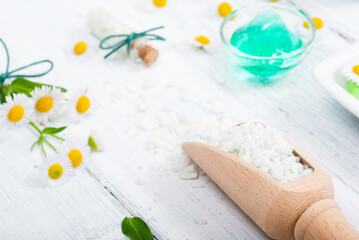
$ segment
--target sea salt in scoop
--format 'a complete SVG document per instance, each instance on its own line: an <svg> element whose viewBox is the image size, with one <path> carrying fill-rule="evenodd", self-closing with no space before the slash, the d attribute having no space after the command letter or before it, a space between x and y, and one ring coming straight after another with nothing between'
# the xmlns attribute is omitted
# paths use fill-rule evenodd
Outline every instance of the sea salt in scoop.
<svg viewBox="0 0 359 240"><path fill-rule="evenodd" d="M252 164L275 179L280 182L288 182L297 180L306 176L312 173L313 169L309 168L307 164L302 164L300 161L300 157L294 155L292 146L284 137L281 133L270 127L265 127L261 124L257 123L243 123L238 126L222 129L212 129L212 131L204 131L200 133L200 141L217 146L240 157L244 160Z"/></svg>
<svg viewBox="0 0 359 240"><path fill-rule="evenodd" d="M295 145L288 140L289 145L282 143L270 149L276 149L274 153L270 151L261 151L259 156L268 156L264 158L259 158L252 153L258 153L258 150L252 151L251 146L271 146L271 139L282 141L268 128L264 128L269 131L270 139L267 133L263 136L263 129L254 125L238 129L246 136L234 140L243 144L247 142L248 146L238 149L239 153L255 162L249 163L236 155L212 145L198 142L186 142L182 144L182 148L189 156L265 233L272 238L277 239L313 240L318 239L359 239L359 234L346 220L340 211L338 204L333 200L334 194L333 184L330 176L324 169L298 149ZM263 168L262 162L271 158L273 162L281 163L282 168L289 161L289 166L298 160L293 160L292 155L282 158L289 151L291 147L294 156L298 156L303 164L307 164L314 171L305 177L295 181L285 183L277 181L262 170L255 166L255 164ZM233 149L234 143L228 140L226 144L221 143L223 148ZM226 137L226 132L220 133ZM278 176L285 171L279 171ZM291 171L298 171L293 167Z"/></svg>

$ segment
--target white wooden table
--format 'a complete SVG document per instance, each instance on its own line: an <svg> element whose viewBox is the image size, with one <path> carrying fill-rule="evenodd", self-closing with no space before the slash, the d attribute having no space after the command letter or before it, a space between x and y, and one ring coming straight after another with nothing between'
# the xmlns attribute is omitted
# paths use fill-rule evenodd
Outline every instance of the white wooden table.
<svg viewBox="0 0 359 240"><path fill-rule="evenodd" d="M335 184L336 198L349 222L359 229L359 120L335 101L314 82L311 73L316 64L330 55L344 48L357 39L359 32L359 2L354 0L291 1L311 15L322 18L326 27L320 31L310 54L301 65L294 69L286 79L274 85L268 86L251 85L238 78L234 68L228 64L220 42L218 31L221 20L215 13L220 0L176 1L170 0L164 9L155 9L150 0L132 1L107 0L19 1L15 0L0 4L0 35L8 45L11 57L11 67L15 68L36 60L51 59L55 64L54 70L38 81L58 84L71 90L83 86L90 86L95 93L97 104L93 115L80 124L70 126L64 136L68 138L85 138L91 129L95 129L102 138L105 148L104 152L93 155L94 164L89 173L79 174L65 186L53 189L40 188L34 183L41 156L40 151L28 152L36 136L27 128L15 131L0 130L0 239L125 239L121 232L120 223L125 216L137 215L145 219L158 239L265 239L269 238L205 175L196 180L181 180L167 166L172 157L162 151L149 151L146 145L162 132L171 130L171 122L183 116L193 119L205 119L210 116L231 112L238 115L238 119L249 118L265 122L286 132L287 136L329 171ZM101 58L106 53L97 48L98 42L89 32L86 23L87 10L100 6L120 18L127 19L138 31L164 25L165 29L158 33L166 37L166 43L156 43L160 50L160 57L157 63L149 68L131 61L121 59L106 61ZM202 34L210 37L214 48L208 53L194 49L190 42L197 36ZM85 55L76 58L71 52L73 45L80 40L87 42L89 47ZM232 6L236 8L249 1L231 1ZM138 118L145 124L145 128L138 127ZM2 51L0 58L3 68L5 59ZM184 96L189 97L190 101L183 101Z"/></svg>

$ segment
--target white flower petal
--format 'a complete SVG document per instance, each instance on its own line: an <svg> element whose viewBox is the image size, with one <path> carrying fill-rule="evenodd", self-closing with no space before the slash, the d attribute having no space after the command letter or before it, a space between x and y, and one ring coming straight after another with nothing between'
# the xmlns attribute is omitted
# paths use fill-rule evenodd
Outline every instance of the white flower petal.
<svg viewBox="0 0 359 240"><path fill-rule="evenodd" d="M13 99L10 97L6 97L6 103L0 105L0 125L9 128L15 128L24 124L30 121L30 118L33 111L32 108L32 99L31 99L24 94L15 94ZM23 117L19 120L15 122L9 120L9 112L16 106L20 106L24 109L24 113Z"/></svg>
<svg viewBox="0 0 359 240"><path fill-rule="evenodd" d="M49 121L53 120L58 116L61 114L64 102L64 93L59 89L46 86L42 86L41 88L35 88L35 90L30 93L33 99L33 116L34 120L40 123L45 124ZM37 106L39 100L43 98L43 97L47 97L51 98L53 103L49 110L45 112L42 112L38 111Z"/></svg>
<svg viewBox="0 0 359 240"><path fill-rule="evenodd" d="M72 166L73 166L75 171L80 170L86 170L91 163L90 155L91 151L90 147L86 144L81 144L80 141L69 141L62 144L62 145L59 149L59 153L67 157L70 161ZM81 160L79 161L70 158L69 153L73 150L78 150L81 154Z"/></svg>
<svg viewBox="0 0 359 240"><path fill-rule="evenodd" d="M56 154L49 157L45 158L43 164L40 168L42 184L42 186L47 187L56 187L61 185L65 183L72 177L74 172L71 163L67 157L59 154ZM56 179L51 178L49 174L49 169L56 164L62 165L61 166L63 171L60 177Z"/></svg>
<svg viewBox="0 0 359 240"><path fill-rule="evenodd" d="M94 106L92 99L93 99L92 93L93 92L88 89L90 88L85 88L87 89L78 90L72 93L69 98L68 109L69 114L71 119L72 119L76 122L78 122L82 120L84 118L91 114L92 110ZM90 105L88 109L85 108L86 111L82 113L79 112L77 107L78 103L78 101L83 97L87 97L90 103Z"/></svg>
<svg viewBox="0 0 359 240"><path fill-rule="evenodd" d="M353 72L353 67L359 64L359 61L350 61L342 66L340 70L343 75L345 76L347 81L351 81L357 84L358 87L359 85L359 75Z"/></svg>

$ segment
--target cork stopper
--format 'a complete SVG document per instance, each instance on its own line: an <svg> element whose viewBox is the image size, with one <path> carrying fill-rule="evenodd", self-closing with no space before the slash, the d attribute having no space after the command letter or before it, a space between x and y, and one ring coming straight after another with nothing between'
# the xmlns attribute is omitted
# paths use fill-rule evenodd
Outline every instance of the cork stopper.
<svg viewBox="0 0 359 240"><path fill-rule="evenodd" d="M157 50L148 45L146 45L144 44L138 48L138 55L146 65L150 65L154 63L157 60L159 53Z"/></svg>

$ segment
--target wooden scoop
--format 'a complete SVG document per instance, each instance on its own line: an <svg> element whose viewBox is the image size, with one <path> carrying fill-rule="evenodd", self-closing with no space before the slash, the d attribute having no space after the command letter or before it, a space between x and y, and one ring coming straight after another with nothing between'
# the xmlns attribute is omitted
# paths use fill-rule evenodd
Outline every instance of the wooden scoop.
<svg viewBox="0 0 359 240"><path fill-rule="evenodd" d="M336 239L341 240L349 240L359 239L359 234L347 221L343 216L337 203L333 200L334 194L333 184L330 176L326 171L297 148L292 142L288 140L294 150L294 154L300 157L303 164L307 164L314 170L313 173L297 181L285 183L280 183L253 165L243 160L238 156L211 145L194 142L187 142L182 144L182 148L199 166L269 237L276 239L317 240L325 239L330 240Z"/></svg>

